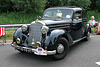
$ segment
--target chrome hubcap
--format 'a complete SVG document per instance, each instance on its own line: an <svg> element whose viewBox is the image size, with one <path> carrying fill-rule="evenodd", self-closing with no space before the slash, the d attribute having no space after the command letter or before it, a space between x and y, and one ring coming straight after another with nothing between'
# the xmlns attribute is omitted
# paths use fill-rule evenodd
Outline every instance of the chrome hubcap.
<svg viewBox="0 0 100 67"><path fill-rule="evenodd" d="M63 53L64 50L64 46L62 44L58 44L57 51L59 53Z"/></svg>
<svg viewBox="0 0 100 67"><path fill-rule="evenodd" d="M89 31L87 37L89 38L90 37L90 33Z"/></svg>

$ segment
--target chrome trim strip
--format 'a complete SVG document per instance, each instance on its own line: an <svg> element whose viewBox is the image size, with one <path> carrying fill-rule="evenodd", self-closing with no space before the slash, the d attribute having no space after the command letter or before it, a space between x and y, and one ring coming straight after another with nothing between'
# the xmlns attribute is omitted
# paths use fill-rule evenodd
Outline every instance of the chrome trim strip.
<svg viewBox="0 0 100 67"><path fill-rule="evenodd" d="M66 28L70 28L70 26L65 26L67 27L58 27L58 29ZM57 27L53 28L49 28L52 29L57 29Z"/></svg>
<svg viewBox="0 0 100 67"><path fill-rule="evenodd" d="M73 40L73 44L74 44L84 39L85 38L86 38L86 36L82 38L81 38L74 41Z"/></svg>
<svg viewBox="0 0 100 67"><path fill-rule="evenodd" d="M54 29L58 29L56 28L61 29L64 28L62 29L68 28L69 29L70 28L70 24L62 24L60 25L46 25L48 26L50 30Z"/></svg>
<svg viewBox="0 0 100 67"><path fill-rule="evenodd" d="M56 54L56 50L52 50L54 51L47 51L47 55L52 55Z"/></svg>
<svg viewBox="0 0 100 67"><path fill-rule="evenodd" d="M62 25L58 24L60 25L46 25L49 27L57 27L66 26L70 26L70 24L60 24Z"/></svg>

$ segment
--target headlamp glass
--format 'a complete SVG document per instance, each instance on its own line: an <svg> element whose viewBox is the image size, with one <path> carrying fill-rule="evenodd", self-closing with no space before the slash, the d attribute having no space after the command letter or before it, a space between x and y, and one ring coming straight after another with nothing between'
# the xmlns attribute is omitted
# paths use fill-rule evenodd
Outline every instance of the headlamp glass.
<svg viewBox="0 0 100 67"><path fill-rule="evenodd" d="M44 26L41 28L42 34L46 34L48 32L49 28L46 26Z"/></svg>

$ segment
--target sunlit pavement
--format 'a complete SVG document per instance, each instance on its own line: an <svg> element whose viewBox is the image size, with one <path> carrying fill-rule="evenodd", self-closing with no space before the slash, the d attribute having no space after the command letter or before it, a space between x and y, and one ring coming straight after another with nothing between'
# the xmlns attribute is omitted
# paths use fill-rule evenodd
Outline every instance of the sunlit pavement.
<svg viewBox="0 0 100 67"><path fill-rule="evenodd" d="M7 43L3 45L0 45L0 67L100 67L100 63L99 65L100 61L100 35L96 35L94 34L90 36L90 40L85 42L86 41L82 41L78 43L71 47L70 48L68 55L63 59L58 61L54 61L52 57L50 56L37 56L33 54L25 53L21 53L16 50L10 46L11 41L7 41Z"/></svg>

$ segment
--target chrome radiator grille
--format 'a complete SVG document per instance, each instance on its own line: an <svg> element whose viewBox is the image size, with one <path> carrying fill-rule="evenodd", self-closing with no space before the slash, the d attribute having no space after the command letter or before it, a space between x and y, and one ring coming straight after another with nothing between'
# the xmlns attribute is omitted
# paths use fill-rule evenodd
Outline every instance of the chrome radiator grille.
<svg viewBox="0 0 100 67"><path fill-rule="evenodd" d="M36 47L35 43L38 41L40 42L41 41L41 37L42 35L41 30L42 24L34 23L30 25L29 32L29 39L28 43L29 41L28 45L31 46ZM31 43L34 42L34 44Z"/></svg>

